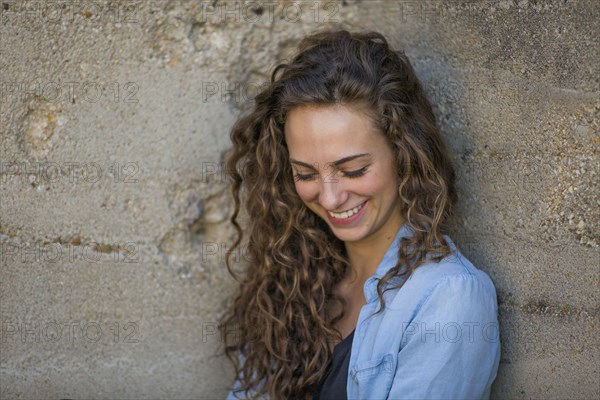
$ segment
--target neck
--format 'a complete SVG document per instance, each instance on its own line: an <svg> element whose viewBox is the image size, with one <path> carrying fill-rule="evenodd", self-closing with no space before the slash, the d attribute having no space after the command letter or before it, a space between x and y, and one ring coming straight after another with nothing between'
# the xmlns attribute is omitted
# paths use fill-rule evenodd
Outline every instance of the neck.
<svg viewBox="0 0 600 400"><path fill-rule="evenodd" d="M386 252L394 240L397 233L404 222L399 213L394 213L393 220L388 220L385 229L381 229L372 235L360 241L354 242L346 242L345 244L351 269L348 279L350 284L355 283L361 286L371 276L375 273Z"/></svg>

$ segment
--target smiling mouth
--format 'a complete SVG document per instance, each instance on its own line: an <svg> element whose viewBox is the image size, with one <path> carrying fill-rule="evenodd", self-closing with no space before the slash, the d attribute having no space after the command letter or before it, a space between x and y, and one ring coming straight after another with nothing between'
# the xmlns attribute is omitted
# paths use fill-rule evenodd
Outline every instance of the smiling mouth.
<svg viewBox="0 0 600 400"><path fill-rule="evenodd" d="M331 217L339 219L345 219L350 217L354 215L359 212L366 202L366 201L354 208L343 212L341 213L336 213L328 211L327 212Z"/></svg>

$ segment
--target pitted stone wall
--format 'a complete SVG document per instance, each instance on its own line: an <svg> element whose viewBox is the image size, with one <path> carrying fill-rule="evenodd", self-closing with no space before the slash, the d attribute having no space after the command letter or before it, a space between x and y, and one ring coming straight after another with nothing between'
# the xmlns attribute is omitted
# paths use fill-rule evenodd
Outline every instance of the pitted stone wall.
<svg viewBox="0 0 600 400"><path fill-rule="evenodd" d="M599 116L598 51L600 3L596 1L283 1L279 2L167 1L64 1L2 1L0 12L0 246L0 398L224 398L232 379L230 366L217 353L220 342L215 326L235 288L223 261L234 231L226 222L232 210L229 188L221 169L222 156L230 146L228 130L277 62L286 58L301 36L322 28L376 29L408 54L427 90L459 171L459 203L455 241L475 265L489 273L496 285L500 310L502 359L492 398L600 398L599 312L600 252L598 185ZM242 249L234 267L242 268L246 255Z"/></svg>

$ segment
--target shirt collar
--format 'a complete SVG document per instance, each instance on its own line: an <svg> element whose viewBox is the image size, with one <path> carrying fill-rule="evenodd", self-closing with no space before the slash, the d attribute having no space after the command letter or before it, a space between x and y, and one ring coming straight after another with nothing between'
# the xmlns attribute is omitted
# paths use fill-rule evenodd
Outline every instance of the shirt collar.
<svg viewBox="0 0 600 400"><path fill-rule="evenodd" d="M376 289L378 281L392 268L395 266L398 259L398 252L401 238L411 235L412 231L407 222L399 228L393 241L388 248L382 260L378 266L374 274L366 280L363 288L366 301L370 303L378 298ZM387 282L391 283L394 279Z"/></svg>

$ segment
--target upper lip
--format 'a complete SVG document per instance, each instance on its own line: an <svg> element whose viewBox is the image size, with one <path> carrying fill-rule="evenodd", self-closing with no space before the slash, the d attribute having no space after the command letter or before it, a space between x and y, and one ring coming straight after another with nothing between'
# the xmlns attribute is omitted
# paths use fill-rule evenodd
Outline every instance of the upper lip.
<svg viewBox="0 0 600 400"><path fill-rule="evenodd" d="M363 202L358 205L342 211L334 211L328 210L328 212L339 214L345 212L349 211L365 203Z"/></svg>

